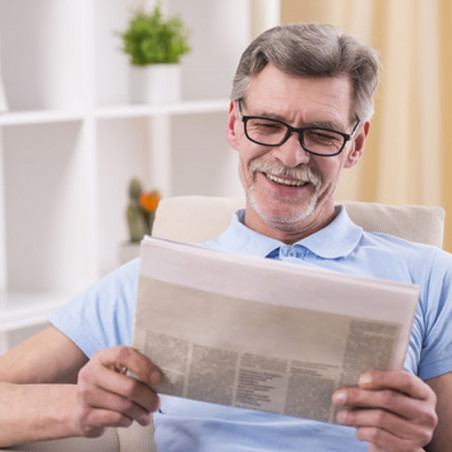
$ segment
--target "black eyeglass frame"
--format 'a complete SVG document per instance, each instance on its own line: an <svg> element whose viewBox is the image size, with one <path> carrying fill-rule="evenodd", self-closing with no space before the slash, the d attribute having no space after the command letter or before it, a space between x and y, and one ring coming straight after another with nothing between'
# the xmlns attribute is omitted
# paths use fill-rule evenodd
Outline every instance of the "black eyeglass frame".
<svg viewBox="0 0 452 452"><path fill-rule="evenodd" d="M293 133L298 133L300 144L304 150L310 154L325 157L331 157L339 155L343 150L347 142L352 139L360 123L360 119L358 118L350 134L348 134L331 129L317 126L313 126L297 128L277 119L258 116L251 116L243 115L241 108L241 101L240 99L236 101L238 114L238 118L244 123L244 129L246 137L252 142L264 146L271 147L275 147L283 145ZM303 134L305 130L320 130L334 133L342 136L344 140L342 146L337 152L330 154L322 154L311 151L305 147ZM264 143L254 140L248 135L247 126L247 121L251 119L255 119L270 120L285 126L287 128L287 132L279 143L273 144Z"/></svg>

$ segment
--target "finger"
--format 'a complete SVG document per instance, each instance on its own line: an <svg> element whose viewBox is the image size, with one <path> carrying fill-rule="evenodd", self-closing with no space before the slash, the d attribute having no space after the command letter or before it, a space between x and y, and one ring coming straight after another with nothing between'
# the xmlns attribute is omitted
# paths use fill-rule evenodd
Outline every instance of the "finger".
<svg viewBox="0 0 452 452"><path fill-rule="evenodd" d="M128 427L132 424L133 420L119 412L104 409L88 410L84 414L83 422L80 423L81 435L87 437L98 437L104 432L106 427Z"/></svg>
<svg viewBox="0 0 452 452"><path fill-rule="evenodd" d="M365 390L357 388L348 388L337 391L333 394L333 401L336 405L357 408L381 408L387 411L395 413L399 416L412 420L415 419L419 422L426 422L430 424L435 422L435 414L434 405L428 402L413 398L399 392L388 389L380 390Z"/></svg>
<svg viewBox="0 0 452 452"><path fill-rule="evenodd" d="M407 440L416 438L415 439L426 444L429 440L433 431L433 425L418 425L418 424L387 411L378 409L362 409L358 410L341 410L337 415L337 421L343 425L363 427L369 427L381 429L399 439Z"/></svg>
<svg viewBox="0 0 452 452"><path fill-rule="evenodd" d="M148 413L157 410L159 406L159 399L156 393L145 384L133 378L110 369L103 366L89 363L79 373L77 389L79 397L83 400L86 405L93 406L92 399L98 400L97 393L103 393L108 392L130 400L139 405Z"/></svg>
<svg viewBox="0 0 452 452"><path fill-rule="evenodd" d="M130 370L142 380L147 383L153 385L158 384L161 380L161 374L158 368L145 356L135 349L127 346L119 346L117 347L107 348L95 354L92 359L99 362L103 366L124 374L125 370Z"/></svg>
<svg viewBox="0 0 452 452"><path fill-rule="evenodd" d="M152 419L152 414L150 410L144 408L139 404L130 399L108 391L103 389L98 388L96 391L92 391L88 398L88 402L86 405L86 411L90 413L98 411L119 413L123 417L127 417L128 419L137 421L139 424L144 426L149 425ZM153 411L158 408L158 400L152 410ZM82 399L85 395L81 395Z"/></svg>
<svg viewBox="0 0 452 452"><path fill-rule="evenodd" d="M430 400L435 398L435 394L425 382L416 376L404 371L371 371L364 374L359 378L358 387L365 389L375 390L386 389L391 389L399 391L412 397L422 400Z"/></svg>
<svg viewBox="0 0 452 452"><path fill-rule="evenodd" d="M128 399L138 404L149 412L154 411L158 408L158 397L154 391L150 387L138 380L129 376L101 367L102 368L97 369L96 382L96 386L100 388Z"/></svg>
<svg viewBox="0 0 452 452"><path fill-rule="evenodd" d="M391 434L384 430L371 427L362 427L357 429L356 437L362 441L370 442L369 452L398 452L403 451L420 452L424 452L423 446L425 446L430 440L420 443L414 440L406 438L396 438Z"/></svg>

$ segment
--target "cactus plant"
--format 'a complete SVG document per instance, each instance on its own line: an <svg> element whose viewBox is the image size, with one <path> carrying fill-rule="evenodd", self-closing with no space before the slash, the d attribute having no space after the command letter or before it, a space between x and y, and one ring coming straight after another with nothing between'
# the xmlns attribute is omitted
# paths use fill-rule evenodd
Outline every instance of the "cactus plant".
<svg viewBox="0 0 452 452"><path fill-rule="evenodd" d="M129 198L132 200L139 200L139 196L142 191L142 185L139 179L135 178L134 178L130 181L129 186Z"/></svg>

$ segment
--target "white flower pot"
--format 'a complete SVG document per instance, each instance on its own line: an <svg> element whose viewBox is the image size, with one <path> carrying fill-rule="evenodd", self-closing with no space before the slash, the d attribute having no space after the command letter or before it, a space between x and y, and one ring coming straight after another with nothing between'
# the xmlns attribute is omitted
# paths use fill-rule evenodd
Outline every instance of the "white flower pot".
<svg viewBox="0 0 452 452"><path fill-rule="evenodd" d="M155 104L174 103L180 101L181 72L181 68L179 64L157 64L146 66L132 66L130 73L130 86L131 102L136 103Z"/></svg>

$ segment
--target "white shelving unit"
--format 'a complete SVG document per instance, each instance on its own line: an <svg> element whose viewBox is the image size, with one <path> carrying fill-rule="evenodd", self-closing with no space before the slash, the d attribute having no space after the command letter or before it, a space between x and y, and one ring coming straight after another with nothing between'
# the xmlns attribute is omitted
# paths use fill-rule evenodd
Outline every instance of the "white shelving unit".
<svg viewBox="0 0 452 452"><path fill-rule="evenodd" d="M132 9L142 5L137 0L0 0L0 66L10 111L0 115L0 352L13 345L16 337L27 337L27 329L42 325L47 317L71 297L119 265L118 248L128 238L124 213L127 205L127 186L131 177L139 176L147 187L159 189L163 195L199 194L237 196L241 191L236 171L236 157L224 140L231 80L240 55L250 38L250 2L246 0L167 0L164 7L171 13L180 13L191 32L192 52L183 59L182 102L169 105L131 105L129 101L127 58L119 51L120 41L115 32L124 29Z"/></svg>

